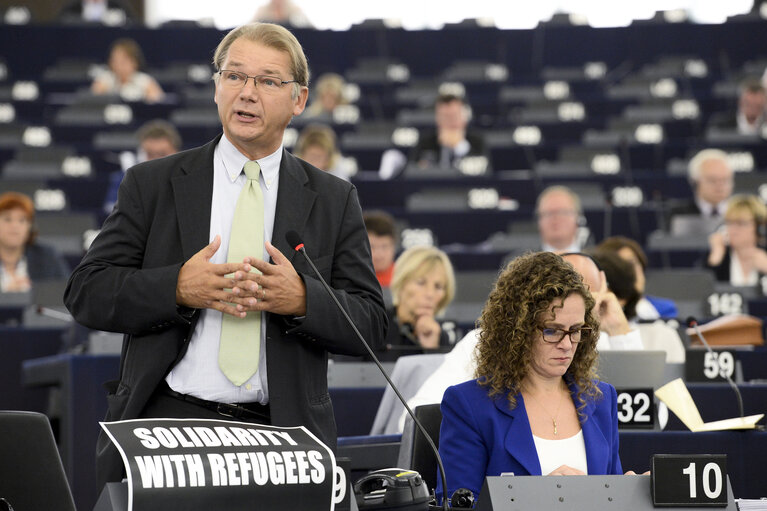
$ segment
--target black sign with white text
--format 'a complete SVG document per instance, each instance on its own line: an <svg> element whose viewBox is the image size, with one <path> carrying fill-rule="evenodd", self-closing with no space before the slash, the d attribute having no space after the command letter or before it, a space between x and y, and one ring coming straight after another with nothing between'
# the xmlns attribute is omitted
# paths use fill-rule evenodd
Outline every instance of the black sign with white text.
<svg viewBox="0 0 767 511"><path fill-rule="evenodd" d="M654 394L652 388L640 388L636 389L616 389L617 395L617 413L620 429L654 429L655 425L655 415Z"/></svg>
<svg viewBox="0 0 767 511"><path fill-rule="evenodd" d="M685 371L685 381L690 382L726 382L726 376L735 379L736 358L736 354L734 350L719 349L715 349L711 352L704 349L693 348L686 350Z"/></svg>
<svg viewBox="0 0 767 511"><path fill-rule="evenodd" d="M251 510L334 510L344 497L348 486L343 470L337 467L333 452L304 427L283 428L246 423L198 419L149 419L100 423L121 453L128 477L128 510L155 511L181 509L188 511L223 509L228 511Z"/></svg>
<svg viewBox="0 0 767 511"><path fill-rule="evenodd" d="M688 455L657 454L652 457L651 475L652 479L652 497L654 506L675 507L705 506L718 507L726 507L728 503L727 478L727 464L726 455L714 455L710 454Z"/></svg>

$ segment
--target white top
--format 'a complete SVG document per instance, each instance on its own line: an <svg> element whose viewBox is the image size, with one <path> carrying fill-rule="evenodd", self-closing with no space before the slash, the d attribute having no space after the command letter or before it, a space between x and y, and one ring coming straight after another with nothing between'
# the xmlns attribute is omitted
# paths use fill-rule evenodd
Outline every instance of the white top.
<svg viewBox="0 0 767 511"><path fill-rule="evenodd" d="M150 84L155 83L154 78L144 72L136 71L125 84L120 83L115 74L110 70L106 70L97 76L97 80L106 85L108 94L118 94L124 99L128 101L141 101L146 99L146 91Z"/></svg>
<svg viewBox="0 0 767 511"><path fill-rule="evenodd" d="M637 318L644 320L650 320L659 319L660 315L658 311L655 307L647 298L643 296L636 304L636 312Z"/></svg>
<svg viewBox="0 0 767 511"><path fill-rule="evenodd" d="M563 465L582 471L584 474L588 474L588 470L585 444L582 431L581 429L577 434L569 438L558 440L554 440L544 439L533 435L533 437L541 468L541 473L546 476L556 469Z"/></svg>
<svg viewBox="0 0 767 511"><path fill-rule="evenodd" d="M14 273L8 272L4 264L0 263L0 292L7 292L12 279L17 278L25 278L29 279L29 276L27 266L27 260L25 256L23 256L17 263L16 268Z"/></svg>
<svg viewBox="0 0 767 511"><path fill-rule="evenodd" d="M611 336L603 331L601 332L596 346L598 351L613 350L643 350L644 346L638 329L633 326L628 333L624 334Z"/></svg>
<svg viewBox="0 0 767 511"><path fill-rule="evenodd" d="M730 284L736 286L752 286L757 285L759 280L757 270L752 268L751 272L746 276L743 275L743 269L738 256L735 252L731 250L730 255Z"/></svg>
<svg viewBox="0 0 767 511"><path fill-rule="evenodd" d="M579 243L577 235L569 245L560 249L556 248L549 244L542 242L542 251L552 252L559 253L581 253L581 244Z"/></svg>
<svg viewBox="0 0 767 511"><path fill-rule="evenodd" d="M262 311L261 346L258 372L240 387L234 386L222 372L217 364L222 320L222 312L211 309L203 309L190 341L188 349L184 357L171 371L166 378L168 385L175 391L208 400L227 403L268 402L268 395L266 364L266 313ZM221 246L210 261L216 264L226 263L227 259L230 232L236 203L241 190L247 179L242 170L248 159L233 146L223 135L215 150L214 161L213 199L211 207L209 240L213 241L216 235L221 235ZM264 201L264 241L271 241L274 222L279 180L279 171L283 149L281 145L276 152L258 161L261 168L260 182ZM269 256L264 247L262 258L268 262Z"/></svg>

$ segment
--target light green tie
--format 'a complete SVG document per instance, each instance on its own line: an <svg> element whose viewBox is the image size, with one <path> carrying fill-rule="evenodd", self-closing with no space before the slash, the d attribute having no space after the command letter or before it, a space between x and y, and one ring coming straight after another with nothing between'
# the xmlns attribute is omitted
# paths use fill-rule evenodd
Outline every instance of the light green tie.
<svg viewBox="0 0 767 511"><path fill-rule="evenodd" d="M253 376L258 369L261 337L261 312L252 310L243 319L226 314L223 315L219 351L219 366L228 379L235 385L240 386ZM239 195L236 205L230 236L227 261L241 263L245 257L253 257L262 258L264 244L263 239L264 211L262 192L259 181L260 167L256 161L248 161L243 167L248 180ZM252 272L259 273L253 268Z"/></svg>

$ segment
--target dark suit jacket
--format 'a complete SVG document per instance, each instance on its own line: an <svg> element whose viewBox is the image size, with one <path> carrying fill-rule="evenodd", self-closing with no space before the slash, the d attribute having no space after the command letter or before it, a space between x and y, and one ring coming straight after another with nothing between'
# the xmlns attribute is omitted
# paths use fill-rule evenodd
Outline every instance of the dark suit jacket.
<svg viewBox="0 0 767 511"><path fill-rule="evenodd" d="M27 259L27 270L31 281L65 279L69 278L70 270L66 262L59 252L52 247L42 244L34 243L27 246L24 254Z"/></svg>
<svg viewBox="0 0 767 511"><path fill-rule="evenodd" d="M712 270L717 281L719 282L730 283L731 275L730 269L732 261L731 248L728 246L722 260L718 265L714 266L708 264L708 258L711 252L707 252L702 260L704 267L708 268ZM759 274L760 280L763 274Z"/></svg>
<svg viewBox="0 0 767 511"><path fill-rule="evenodd" d="M480 386L476 379L448 388L445 392L441 405L442 415L439 449L447 476L448 496L458 488L466 488L478 495L486 475L498 476L503 472L512 472L516 475L541 475L541 469L522 394L516 396L517 406L511 410L506 394L490 399L486 387ZM596 402L588 402L582 412L585 417L581 422L586 451L588 475L622 474L619 450L616 391L611 385L602 382L598 383L604 397ZM573 396L577 391L577 387L571 386ZM438 485L438 493L441 493L441 481Z"/></svg>
<svg viewBox="0 0 767 511"><path fill-rule="evenodd" d="M425 166L436 166L440 165L441 151L442 146L439 143L436 132L425 135L419 138L419 142L413 149L409 158L410 162ZM479 134L468 130L466 134L466 139L469 143L470 147L469 152L464 156L484 156L488 158L488 171L492 166L482 136Z"/></svg>
<svg viewBox="0 0 767 511"><path fill-rule="evenodd" d="M178 360L182 358L199 315L197 310L190 318L178 312L175 294L178 273L184 262L208 244L213 182L213 154L218 138L205 146L138 165L128 171L120 188L117 205L68 283L64 301L78 322L91 328L125 333L121 359L120 378L109 391L107 421L137 418L155 389ZM272 424L282 426L303 425L334 449L336 440L336 426L327 387L327 351L358 355L366 352L303 258L287 245L285 233L295 229L304 241L307 252L365 338L375 346L381 345L387 325L380 287L374 273L356 189L348 182L335 178L284 152L282 159L272 244L288 257L305 282L307 315L297 326L282 316L267 313L266 348ZM98 446L99 475L102 482L121 477L122 463L110 441L102 434Z"/></svg>

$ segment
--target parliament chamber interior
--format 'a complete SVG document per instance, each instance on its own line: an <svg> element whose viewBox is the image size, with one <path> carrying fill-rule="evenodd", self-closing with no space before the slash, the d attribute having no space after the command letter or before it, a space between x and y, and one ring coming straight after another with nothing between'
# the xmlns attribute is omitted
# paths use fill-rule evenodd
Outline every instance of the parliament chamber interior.
<svg viewBox="0 0 767 511"><path fill-rule="evenodd" d="M456 272L456 298L444 314L461 335L472 329L498 272L513 256L539 247L535 221L536 197L550 185L566 185L579 196L584 214L579 229L592 246L614 235L636 240L647 254L647 293L675 300L679 316L665 321L679 334L686 350L693 351L685 322L690 315L703 322L743 313L760 320L757 338L765 337L761 321L767 319L767 277L746 288L718 281L702 263L709 250L707 237L670 231L668 221L673 206L693 198L686 165L699 150L713 147L726 152L734 172L734 193L752 194L767 202L767 125L754 135L721 128L713 120L736 110L742 81L750 77L761 80L767 68L767 21L756 11L715 26L665 20L662 15L621 28L591 28L558 16L530 30L501 30L468 20L436 30L402 30L373 19L342 32L292 28L305 50L313 79L329 72L343 76L348 103L331 116L293 119L283 143L291 151L303 126L320 121L332 127L364 210L385 210L397 220L403 248L423 243L436 245L449 255ZM178 128L185 149L203 145L221 133L214 96L212 52L225 32L191 23L168 23L159 27L82 25L16 24L0 15L0 183L0 193L20 192L33 197L39 241L55 247L74 269L109 212L104 202L114 174L121 172L124 155L137 149L136 130L147 121L163 118ZM61 303L65 280L37 282L25 293L0 293L0 410L41 411L53 419L63 466L78 509L92 509L98 496L94 468L95 439L106 408L104 382L118 376L121 335L78 328ZM666 423L651 430L621 429L622 466L645 472L654 453L727 453L733 492L739 498L767 497L767 434L763 430L692 433L671 413ZM401 435L373 428L387 400L384 380L368 363L338 359L329 361L329 384L339 431L339 456L350 456L353 474L394 465L403 458ZM407 158L422 131L434 129L434 99L447 89L466 97L471 107L470 128L483 136L490 166L455 172L405 170L391 178L379 172L387 154ZM159 82L166 95L154 103L89 92L93 77L115 39L128 37L137 41L146 56L146 71ZM759 342L736 348L734 379L741 390L746 414L767 413L767 352ZM727 382L708 383L688 379L687 384L705 422L737 416L738 411ZM421 383L435 366L433 362L411 365ZM664 375L684 375L684 362L666 363ZM643 384L651 389L668 382L655 380ZM399 371L400 383L415 385Z"/></svg>

